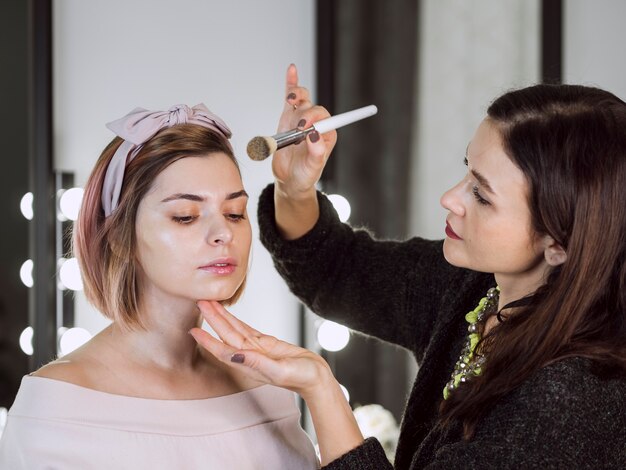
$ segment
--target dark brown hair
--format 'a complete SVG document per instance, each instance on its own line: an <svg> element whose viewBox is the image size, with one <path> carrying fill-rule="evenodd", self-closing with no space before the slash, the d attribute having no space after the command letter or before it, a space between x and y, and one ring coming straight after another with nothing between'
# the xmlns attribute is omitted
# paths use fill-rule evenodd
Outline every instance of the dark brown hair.
<svg viewBox="0 0 626 470"><path fill-rule="evenodd" d="M567 261L551 271L544 285L538 289L527 304L515 310L483 339L481 346L486 354L486 362L480 375L455 391L440 407L442 425L458 419L462 422L466 439L471 438L479 420L498 399L511 391L543 366L568 357L576 356L590 358L595 365L594 370L599 375L626 375L626 103L610 93L596 88L570 85L537 85L507 93L495 100L487 110L488 118L500 132L505 152L525 175L529 188L528 199L533 229L536 233L549 235L567 251Z"/></svg>
<svg viewBox="0 0 626 470"><path fill-rule="evenodd" d="M193 156L201 156L209 158L211 154L225 153L239 170L238 165L227 139L213 130L195 124L181 124L162 130L147 142L125 169L124 180L117 209L109 217L105 217L101 201L103 181L110 161L123 140L118 137L114 138L101 154L85 186L82 207L74 228L73 247L80 266L86 296L89 301L107 317L129 328L143 325L139 315L139 292L138 288L135 225L138 206L160 172L177 160ZM231 298L222 302L229 306L240 297L245 285L245 280Z"/></svg>

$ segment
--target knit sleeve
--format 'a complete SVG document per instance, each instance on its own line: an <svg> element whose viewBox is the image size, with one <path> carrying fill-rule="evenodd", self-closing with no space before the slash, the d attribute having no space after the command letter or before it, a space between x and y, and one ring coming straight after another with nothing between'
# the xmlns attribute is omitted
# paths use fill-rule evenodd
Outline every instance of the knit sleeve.
<svg viewBox="0 0 626 470"><path fill-rule="evenodd" d="M361 445L323 467L321 470L392 470L392 465L387 459L383 448L377 439L370 437L364 441Z"/></svg>
<svg viewBox="0 0 626 470"><path fill-rule="evenodd" d="M469 442L459 440L439 447L425 469L473 468L575 468L580 469L621 468L626 460L626 382L622 380L600 380L586 370L585 360L577 358L562 361L543 368L533 377L507 396L494 403L493 408L477 426L475 437Z"/></svg>
<svg viewBox="0 0 626 470"><path fill-rule="evenodd" d="M258 214L261 240L272 256L276 268L293 292L316 314L341 323L350 328L415 351L425 348L438 311L442 295L454 283L460 269L450 266L442 256L442 241L432 241L416 238L401 242L375 240L366 230L356 229L340 222L332 205L323 194L318 193L320 216L312 230L297 240L287 241L280 236L275 223L273 185L269 185L262 193L259 201Z"/></svg>

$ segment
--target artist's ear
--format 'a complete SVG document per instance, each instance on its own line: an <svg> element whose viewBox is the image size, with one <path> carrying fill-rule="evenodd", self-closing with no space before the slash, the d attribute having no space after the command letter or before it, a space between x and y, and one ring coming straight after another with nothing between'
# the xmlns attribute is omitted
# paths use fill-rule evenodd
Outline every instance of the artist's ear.
<svg viewBox="0 0 626 470"><path fill-rule="evenodd" d="M555 267L560 265L564 263L567 258L567 254L562 246L556 242L553 238L548 235L543 237L544 255L546 261L550 266Z"/></svg>

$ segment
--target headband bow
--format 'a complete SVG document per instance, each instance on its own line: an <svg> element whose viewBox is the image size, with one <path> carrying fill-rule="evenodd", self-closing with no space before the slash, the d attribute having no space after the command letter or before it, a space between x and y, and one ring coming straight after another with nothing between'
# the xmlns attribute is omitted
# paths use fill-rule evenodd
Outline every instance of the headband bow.
<svg viewBox="0 0 626 470"><path fill-rule="evenodd" d="M191 108L183 104L174 106L167 111L149 111L138 107L122 118L107 124L106 127L125 140L117 149L109 164L104 179L102 193L102 204L106 218L117 208L127 164L136 156L143 146L147 142L162 129L186 123L199 125L214 130L229 140L232 134L229 128L218 116L214 114L203 104L199 104Z"/></svg>

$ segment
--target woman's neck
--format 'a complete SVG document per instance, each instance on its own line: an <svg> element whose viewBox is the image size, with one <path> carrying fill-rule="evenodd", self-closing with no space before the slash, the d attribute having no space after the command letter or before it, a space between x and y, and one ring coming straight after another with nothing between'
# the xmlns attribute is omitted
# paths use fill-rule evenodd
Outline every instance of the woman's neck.
<svg viewBox="0 0 626 470"><path fill-rule="evenodd" d="M144 296L139 315L146 327L129 330L114 323L109 327L108 339L117 350L138 365L157 368L164 371L170 370L181 371L194 369L201 357L197 344L188 332L191 328L200 326L201 318L196 304L189 300L158 299Z"/></svg>

